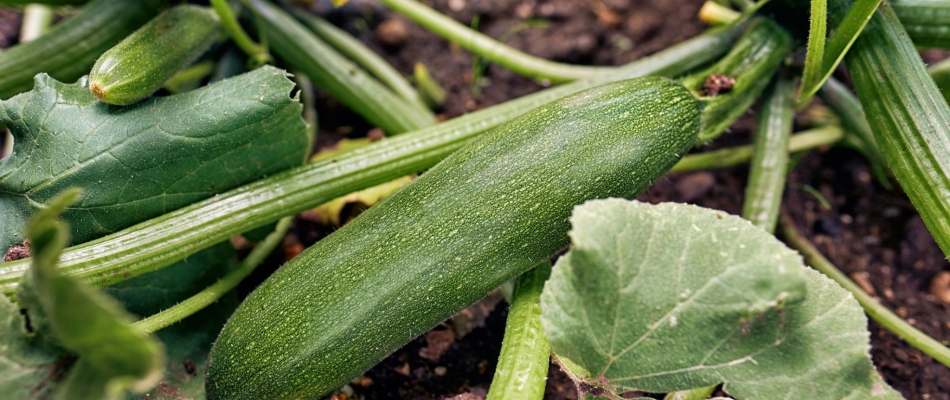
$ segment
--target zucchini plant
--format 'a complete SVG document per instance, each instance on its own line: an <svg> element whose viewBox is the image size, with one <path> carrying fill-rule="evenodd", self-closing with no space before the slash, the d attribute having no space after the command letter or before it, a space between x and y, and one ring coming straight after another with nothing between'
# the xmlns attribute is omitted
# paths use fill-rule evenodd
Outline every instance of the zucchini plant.
<svg viewBox="0 0 950 400"><path fill-rule="evenodd" d="M782 234L817 271L774 237L792 153L839 143L861 151L886 185L891 170L943 250L950 248L947 150L950 109L939 89L942 66L927 71L915 48L947 47L948 7L935 1L812 0L810 8L791 0L716 2L704 8L708 19L722 24L696 37L624 66L579 66L540 59L504 45L412 0L380 2L458 45L519 74L555 87L441 122L412 83L360 41L305 10L264 0L211 1L210 7L161 1L92 0L58 26L46 18L25 18L41 36L0 52L0 124L12 134L12 151L0 160L0 249L10 249L0 269L0 392L16 398L152 398L173 387L185 396L214 399L316 398L330 394L404 345L506 282L516 282L505 338L489 399L541 399L550 358L575 382L581 397L619 399L649 394L706 400L717 390L736 398L901 399L877 372L870 358L866 314L943 364L950 365L950 351L867 297L784 222ZM241 301L233 291L278 246L296 214L385 182L386 197L285 264ZM630 202L669 172L718 168L750 162L742 218L695 206ZM391 136L308 162L316 130L315 87ZM690 154L718 138L761 97L753 144ZM833 124L793 134L795 110L807 107L815 93L839 116ZM831 76L843 60L858 95ZM246 257L238 264L234 244L254 242Z"/></svg>

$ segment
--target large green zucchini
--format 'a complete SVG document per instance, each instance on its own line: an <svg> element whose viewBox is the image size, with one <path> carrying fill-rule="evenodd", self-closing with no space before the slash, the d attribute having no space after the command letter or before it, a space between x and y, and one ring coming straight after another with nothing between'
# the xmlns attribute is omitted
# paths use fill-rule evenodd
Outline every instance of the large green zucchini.
<svg viewBox="0 0 950 400"><path fill-rule="evenodd" d="M624 81L594 88L545 105L500 127L456 153L413 182L307 250L264 282L232 316L212 349L206 388L210 399L315 398L336 389L421 333L568 245L569 213L574 206L592 198L637 196L687 152L700 130L700 101L681 84L667 79L650 77Z"/></svg>

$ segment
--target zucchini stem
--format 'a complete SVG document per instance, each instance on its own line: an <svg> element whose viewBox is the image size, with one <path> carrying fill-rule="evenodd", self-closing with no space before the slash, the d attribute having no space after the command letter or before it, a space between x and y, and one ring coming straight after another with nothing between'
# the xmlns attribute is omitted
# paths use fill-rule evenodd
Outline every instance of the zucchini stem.
<svg viewBox="0 0 950 400"><path fill-rule="evenodd" d="M252 63L257 67L274 62L272 58L268 52L266 47L255 42L243 29L240 25L226 0L210 0L211 5L219 17L223 28L236 45L251 58Z"/></svg>
<svg viewBox="0 0 950 400"><path fill-rule="evenodd" d="M53 10L50 6L39 4L27 4L24 10L19 39L19 43L26 43L38 38L48 31L54 19L54 14Z"/></svg>
<svg viewBox="0 0 950 400"><path fill-rule="evenodd" d="M517 278L507 319L502 347L495 373L486 400L530 400L543 398L550 359L550 346L541 322L541 311L540 296L545 283L551 272L551 261L546 261Z"/></svg>
<svg viewBox="0 0 950 400"><path fill-rule="evenodd" d="M327 21L314 15L294 9L292 14L300 20L322 39L338 51L358 64L401 97L419 108L428 112L428 108L417 90L413 88L406 78L385 60L361 42L346 32Z"/></svg>
<svg viewBox="0 0 950 400"><path fill-rule="evenodd" d="M696 154L687 155L671 168L670 172L685 172L712 169L726 168L747 162L752 159L754 152L754 145L744 145ZM827 126L800 132L791 136L788 142L787 152L792 153L808 150L819 147L832 145L847 137L841 127L833 126Z"/></svg>
<svg viewBox="0 0 950 400"><path fill-rule="evenodd" d="M259 243L237 267L213 284L200 291L200 292L170 308L138 321L132 325L147 333L151 333L169 326L197 312L213 303L232 290L258 266L277 246L282 240L291 224L293 217L284 217L279 221L275 230Z"/></svg>
<svg viewBox="0 0 950 400"><path fill-rule="evenodd" d="M801 253L809 265L835 281L852 294L870 317L885 328L903 339L908 343L946 366L950 366L950 350L946 346L917 329L892 312L864 291L818 251L810 241L800 235L794 225L787 217L783 217L782 224L782 232L786 243Z"/></svg>
<svg viewBox="0 0 950 400"><path fill-rule="evenodd" d="M780 73L776 78L765 96L759 118L748 182L746 189L742 212L742 217L750 221L756 226L770 233L774 233L783 196L789 160L787 149L792 128L794 115L793 102L794 84L790 78Z"/></svg>
<svg viewBox="0 0 950 400"><path fill-rule="evenodd" d="M544 59L522 52L468 27L414 0L379 0L385 5L411 19L425 28L462 47L467 49L480 56L526 77L551 83L561 83L601 75L617 67L581 66L555 62Z"/></svg>

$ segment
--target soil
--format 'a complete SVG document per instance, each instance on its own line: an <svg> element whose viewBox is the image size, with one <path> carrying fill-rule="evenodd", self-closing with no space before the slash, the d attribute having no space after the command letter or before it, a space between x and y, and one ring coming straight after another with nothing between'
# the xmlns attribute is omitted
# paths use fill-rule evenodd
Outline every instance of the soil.
<svg viewBox="0 0 950 400"><path fill-rule="evenodd" d="M803 155L789 176L782 209L805 235L836 265L903 318L937 340L950 341L950 305L947 301L950 265L901 189L884 190L861 155L846 148L822 148ZM469 26L476 18L479 31L496 38L510 35L509 45L548 59L583 64L618 65L657 51L701 32L706 26L695 18L703 0L440 0L423 2ZM458 318L411 342L349 385L340 395L413 399L480 398L487 393L500 347L508 305L502 300L493 306L490 302L467 310L464 318ZM474 73L472 55L369 0L351 0L349 5L333 11L322 1L312 8L374 48L404 74L411 75L414 64L422 61L447 92L447 100L439 116L449 118L543 89L541 85L494 65L485 69L481 79ZM869 325L874 363L887 382L909 399L950 399L950 370L871 321ZM739 215L748 169L745 165L719 170L667 175L639 199L652 202L672 201L690 203ZM281 247L240 289L245 293L282 263L335 229L320 225L311 213L301 214ZM327 146L344 137L365 136L372 126L325 95L319 101L320 133L317 146ZM755 120L747 115L715 142L696 151L749 143ZM575 388L556 365L551 366L545 399L576 399ZM16 13L0 9L0 48L15 43L18 20ZM805 187L814 187L829 204L829 209ZM927 62L947 56L943 53L926 53ZM533 20L544 21L526 29L518 25Z"/></svg>

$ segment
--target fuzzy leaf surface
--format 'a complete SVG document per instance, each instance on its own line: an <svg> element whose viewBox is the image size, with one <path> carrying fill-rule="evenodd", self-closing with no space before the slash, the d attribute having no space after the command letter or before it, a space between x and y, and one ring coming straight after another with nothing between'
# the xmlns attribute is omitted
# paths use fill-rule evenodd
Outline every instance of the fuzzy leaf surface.
<svg viewBox="0 0 950 400"><path fill-rule="evenodd" d="M576 208L572 217L572 250L558 261L542 295L542 320L555 354L575 378L592 387L592 393L616 399L625 391L669 392L725 383L724 389L738 399L808 398L813 399L901 398L878 378L870 359L866 316L850 294L822 275L804 267L801 257L764 231L744 220L719 211L678 204L653 205L614 199L590 202Z"/></svg>
<svg viewBox="0 0 950 400"><path fill-rule="evenodd" d="M0 122L9 128L14 137L14 153L0 163L0 242L0 250L23 241L23 230L28 219L40 206L67 187L82 187L84 191L80 199L66 210L63 217L70 225L73 241L80 243L105 235L264 176L300 164L307 149L306 127L300 115L301 103L289 96L293 85L282 70L266 67L190 92L172 96L152 98L128 107L111 106L98 101L82 83L64 84L44 74L36 75L34 90L0 102Z"/></svg>

